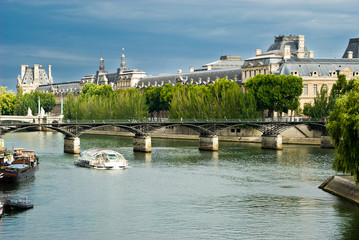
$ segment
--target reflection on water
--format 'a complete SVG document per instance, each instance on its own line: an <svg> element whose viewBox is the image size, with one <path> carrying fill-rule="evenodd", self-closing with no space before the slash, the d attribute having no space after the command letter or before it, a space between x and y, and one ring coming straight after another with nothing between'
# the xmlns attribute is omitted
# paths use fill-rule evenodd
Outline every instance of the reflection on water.
<svg viewBox="0 0 359 240"><path fill-rule="evenodd" d="M129 162L131 168L119 171L105 171L76 167L73 163L77 156L63 153L63 135L52 132L27 132L4 135L5 144L9 146L31 148L40 156L40 165L35 178L31 181L18 185L0 188L0 196L28 196L35 204L34 209L15 215L5 215L0 222L0 237L7 239L191 239L358 239L359 208L317 188L326 178L334 173L331 169L334 151L313 146L284 145L282 151L262 150L259 145L233 142L220 142L218 152L198 151L198 140L186 140L152 139L152 153L134 153L132 137L81 135L81 151L94 147L109 148L120 152ZM18 225L23 230L18 232Z"/></svg>

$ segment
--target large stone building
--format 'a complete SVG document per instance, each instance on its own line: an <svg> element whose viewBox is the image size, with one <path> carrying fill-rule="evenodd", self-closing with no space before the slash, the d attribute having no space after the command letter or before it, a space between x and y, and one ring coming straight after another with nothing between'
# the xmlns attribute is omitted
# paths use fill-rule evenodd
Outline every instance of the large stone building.
<svg viewBox="0 0 359 240"><path fill-rule="evenodd" d="M21 75L18 75L17 80L17 88L18 90L21 86L22 88L24 93L28 93L32 91L34 91L41 85L53 84L53 79L51 73L51 65L48 66L48 75L46 72L45 68L38 64L34 64L34 67L30 67L27 65L21 65Z"/></svg>
<svg viewBox="0 0 359 240"><path fill-rule="evenodd" d="M178 69L177 73L169 74L162 74L151 76L141 70L127 68L124 53L122 53L120 66L115 73L109 73L105 70L104 59L101 57L99 68L95 74L84 76L81 80L77 81L61 83L53 83L51 73L51 66L49 66L49 73L48 77L45 70L36 63L32 69L25 65L21 65L21 76L18 77L18 88L23 87L25 93L35 89L44 92L53 92L59 103L61 97L66 96L70 91L76 95L80 93L84 84L89 82L101 85L107 84L111 85L114 90L134 87L137 88L142 88L150 86L162 86L169 83L174 85L178 83L204 85L212 83L219 78L227 78L240 84L244 84L248 79L258 74L263 74L292 75L302 77L304 86L303 93L300 97L301 108L308 102L313 102L315 97L322 87L326 88L330 91L339 74L345 74L348 80L359 75L359 38L349 40L348 46L344 53L342 58L314 58L314 51L308 51L305 45L304 36L302 35L296 36L291 35L287 36L276 36L273 44L263 53L261 49L257 49L255 56L244 60L239 56L223 56L217 61L206 64L197 69L190 67L188 73Z"/></svg>
<svg viewBox="0 0 359 240"><path fill-rule="evenodd" d="M262 49L257 49L254 57L246 59L242 67L242 83L244 83L250 78L258 74L294 75L303 78L303 92L300 98L301 109L304 104L310 102L314 102L314 99L322 87L330 91L333 85L337 80L339 74L344 74L348 80L359 76L359 62L358 53L359 39L350 39L348 46L343 55L343 58L314 58L314 51L308 51L304 43L304 35L297 36L281 36L275 37L274 43L270 46L266 52L262 53Z"/></svg>

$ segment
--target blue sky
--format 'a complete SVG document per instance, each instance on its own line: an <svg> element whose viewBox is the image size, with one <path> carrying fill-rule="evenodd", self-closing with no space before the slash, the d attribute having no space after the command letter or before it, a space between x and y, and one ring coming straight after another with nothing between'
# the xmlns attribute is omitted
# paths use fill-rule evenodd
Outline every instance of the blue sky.
<svg viewBox="0 0 359 240"><path fill-rule="evenodd" d="M218 60L221 55L240 55L244 58L255 56L255 49L260 48L266 51L276 35L305 34L305 44L309 50L314 50L316 57L341 57L350 38L359 38L359 3L355 0L212 0L150 0L135 0L127 1L117 0L0 0L0 85L16 91L16 79L20 72L20 64L26 64L31 66L36 63L46 66L51 64L54 82L79 80L85 75L96 73L101 56L105 59L105 69L110 72L115 72L120 65L121 49L125 48L127 68L140 69L152 75L163 73L175 73L179 68L186 72L191 65L197 68L204 64Z"/></svg>

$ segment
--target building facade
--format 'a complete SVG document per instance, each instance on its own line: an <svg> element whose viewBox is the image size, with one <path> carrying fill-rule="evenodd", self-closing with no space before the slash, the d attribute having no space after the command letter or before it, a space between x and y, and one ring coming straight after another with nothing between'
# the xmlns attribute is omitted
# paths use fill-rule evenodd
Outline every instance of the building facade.
<svg viewBox="0 0 359 240"><path fill-rule="evenodd" d="M358 53L359 39L350 39L348 46L343 55L343 58L314 58L314 51L308 51L304 43L304 35L294 36L289 36L281 36L275 37L274 43L270 46L266 52L262 53L262 49L257 49L254 57L245 60L242 69L242 83L244 83L249 79L259 74L293 75L303 78L303 92L300 98L300 107L303 109L305 103L313 103L314 99L322 88L327 89L329 93L333 85L337 80L339 74L345 74L347 81L355 77L359 77L359 62Z"/></svg>

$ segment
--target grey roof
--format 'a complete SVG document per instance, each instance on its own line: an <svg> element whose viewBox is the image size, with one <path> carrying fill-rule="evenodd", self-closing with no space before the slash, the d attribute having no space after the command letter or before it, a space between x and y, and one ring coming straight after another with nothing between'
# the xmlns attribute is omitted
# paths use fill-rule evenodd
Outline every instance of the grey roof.
<svg viewBox="0 0 359 240"><path fill-rule="evenodd" d="M359 71L359 59L343 59L345 58L339 59L302 59L292 58L284 61L279 70L277 74L284 75L289 75L296 71L299 73L299 76L310 76L311 72L317 71L319 76L328 76L331 72L340 70L347 67L351 68L354 72Z"/></svg>
<svg viewBox="0 0 359 240"><path fill-rule="evenodd" d="M256 56L245 60L243 66L241 67L248 67L259 66L263 65L276 64L282 61L283 57L279 55L271 54L266 54L264 55Z"/></svg>
<svg viewBox="0 0 359 240"><path fill-rule="evenodd" d="M277 54L283 54L286 45L289 45L291 53L296 55L298 50L298 45L299 37L297 36L291 35L287 36L279 35L281 36L276 36L275 39L274 43L272 44L271 45L266 52L268 55L268 53ZM309 56L309 52L307 48L305 46L304 49L305 57L307 57Z"/></svg>
<svg viewBox="0 0 359 240"><path fill-rule="evenodd" d="M343 58L348 58L348 52L351 51L353 52L353 58L359 58L359 38L352 38L354 39L350 39L347 47L343 55Z"/></svg>
<svg viewBox="0 0 359 240"><path fill-rule="evenodd" d="M170 82L174 85L179 80L185 83L190 83L192 79L194 83L199 84L200 79L204 82L208 82L208 79L213 82L218 78L223 78L227 77L230 80L235 80L240 81L242 72L241 68L231 68L233 69L217 70L213 70L193 72L181 73L171 74L167 74L152 76L148 76L144 77L139 81L138 85L140 88L143 82L145 87L149 84L154 86L156 82L160 86L163 80L164 85Z"/></svg>
<svg viewBox="0 0 359 240"><path fill-rule="evenodd" d="M31 85L34 81L34 68L32 67L26 67L25 73L24 74L23 79L21 79L22 84L24 84ZM40 66L39 69L39 78L40 84L45 84L49 83L49 81L48 77L44 68Z"/></svg>
<svg viewBox="0 0 359 240"><path fill-rule="evenodd" d="M79 93L80 89L80 81L74 81L70 82L57 83L41 85L35 90L47 93L51 92L58 93L66 93L71 92L75 93L75 92Z"/></svg>
<svg viewBox="0 0 359 240"><path fill-rule="evenodd" d="M199 71L208 70L208 66L212 67L211 68L211 70L216 70L234 68L238 68L242 66L244 62L244 61L241 56L222 56L221 55L220 60L210 63L204 65L200 68L199 68L194 71Z"/></svg>

